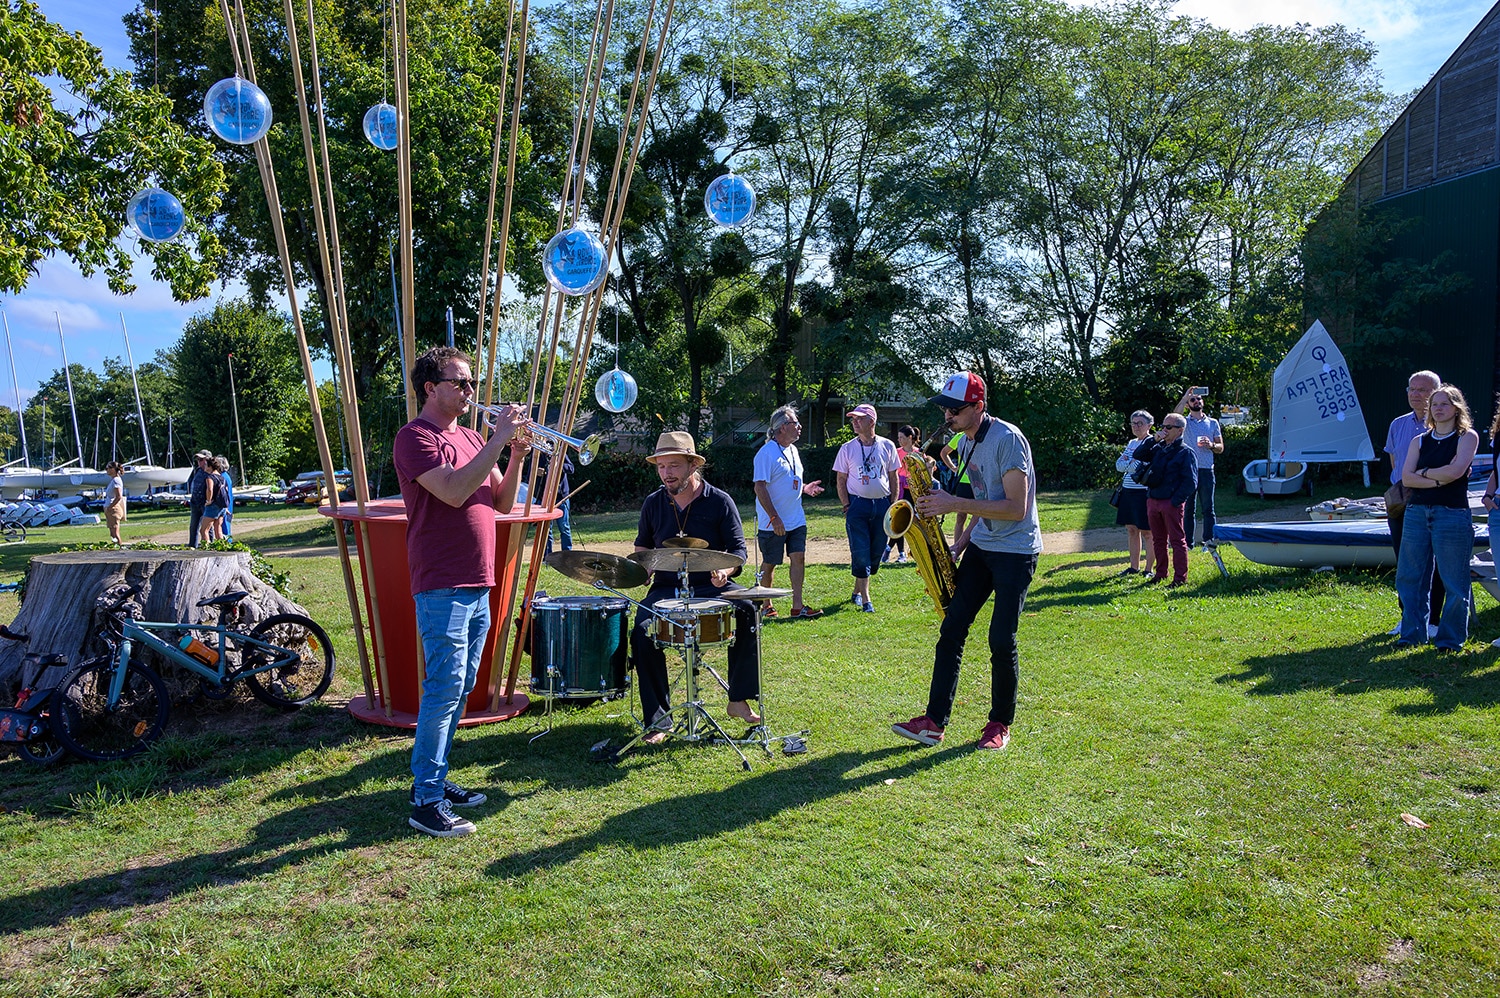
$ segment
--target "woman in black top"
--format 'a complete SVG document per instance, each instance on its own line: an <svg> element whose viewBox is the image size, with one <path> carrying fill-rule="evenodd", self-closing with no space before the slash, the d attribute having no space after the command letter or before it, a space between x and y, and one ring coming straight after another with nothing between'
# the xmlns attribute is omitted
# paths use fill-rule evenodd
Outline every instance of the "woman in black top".
<svg viewBox="0 0 1500 998"><path fill-rule="evenodd" d="M1412 441L1403 466L1402 484L1412 489L1404 516L1402 543L1398 558L1397 589L1402 601L1402 620L1398 648L1425 643L1431 589L1425 569L1433 560L1447 592L1435 642L1440 650L1459 651L1467 637L1470 586L1469 565L1473 543L1472 517L1468 506L1467 478L1479 441L1463 394L1453 386L1445 384L1433 392L1429 403L1427 430Z"/></svg>

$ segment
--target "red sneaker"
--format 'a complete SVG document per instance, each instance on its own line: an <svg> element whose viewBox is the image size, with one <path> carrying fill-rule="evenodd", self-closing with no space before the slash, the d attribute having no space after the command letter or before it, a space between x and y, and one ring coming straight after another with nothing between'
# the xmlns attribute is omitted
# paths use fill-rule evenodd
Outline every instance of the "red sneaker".
<svg viewBox="0 0 1500 998"><path fill-rule="evenodd" d="M823 610L805 606L792 610L789 615L790 619L813 619L823 616Z"/></svg>
<svg viewBox="0 0 1500 998"><path fill-rule="evenodd" d="M931 721L925 714L906 722L894 724L891 729L896 734L925 745L934 746L940 743L943 739L945 729Z"/></svg>
<svg viewBox="0 0 1500 998"><path fill-rule="evenodd" d="M991 750L1001 750L1007 747L1010 737L1009 726L999 722L992 722L986 724L978 744L978 749Z"/></svg>

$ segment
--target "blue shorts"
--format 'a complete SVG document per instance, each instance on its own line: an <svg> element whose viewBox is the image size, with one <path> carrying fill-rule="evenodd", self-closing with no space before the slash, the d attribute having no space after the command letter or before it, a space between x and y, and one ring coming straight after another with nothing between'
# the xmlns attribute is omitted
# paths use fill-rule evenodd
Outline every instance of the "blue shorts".
<svg viewBox="0 0 1500 998"><path fill-rule="evenodd" d="M806 552L807 527L805 524L787 531L780 536L769 530L758 530L757 536L763 563L769 565L778 565L782 563L784 553L793 554Z"/></svg>

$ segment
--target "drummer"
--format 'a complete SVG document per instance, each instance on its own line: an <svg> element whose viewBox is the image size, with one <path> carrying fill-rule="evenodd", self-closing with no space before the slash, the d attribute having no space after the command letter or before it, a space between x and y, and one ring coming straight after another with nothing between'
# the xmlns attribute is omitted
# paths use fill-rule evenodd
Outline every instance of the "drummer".
<svg viewBox="0 0 1500 998"><path fill-rule="evenodd" d="M700 471L706 459L697 453L691 433L674 431L660 434L654 452L645 459L655 466L662 487L649 495L643 503L635 545L636 552L673 546L672 539L700 538L709 549L731 553L743 560L748 553L738 510L729 494L705 482ZM733 600L736 639L728 651L729 716L753 725L762 721L747 702L759 695L759 665L754 630L758 625L753 601ZM671 722L663 716L670 705L668 672L664 652L651 641L645 612L638 612L630 640L645 723L661 722L663 728L644 738L650 745L664 741ZM743 588L729 581L741 568L729 570L689 573L689 585L695 598L724 598ZM642 602L647 608L677 595L678 577L673 572L657 571Z"/></svg>

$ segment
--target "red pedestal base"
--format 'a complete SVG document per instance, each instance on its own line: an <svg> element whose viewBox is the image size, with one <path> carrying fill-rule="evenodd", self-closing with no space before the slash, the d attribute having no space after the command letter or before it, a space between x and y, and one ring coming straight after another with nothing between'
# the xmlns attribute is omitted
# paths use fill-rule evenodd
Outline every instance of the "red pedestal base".
<svg viewBox="0 0 1500 998"><path fill-rule="evenodd" d="M358 696L349 703L350 714L369 723L414 729L420 702L422 679L417 651L418 639L406 544L406 518L404 505L399 499L368 502L362 515L353 504L340 506L336 511L321 506L320 513L349 523L363 568L367 633L372 675L376 681L375 697ZM507 704L502 693L510 647L497 648L499 634L512 613L516 595L516 572L529 526L561 517L561 511L534 507L528 516L520 505L508 513L496 513L496 584L490 592L491 630L484 649L474 691L467 700L460 727L511 719L526 710L530 699L516 692ZM385 676L380 675L378 648L384 652ZM500 693L497 710L488 709L496 690Z"/></svg>

